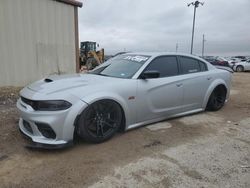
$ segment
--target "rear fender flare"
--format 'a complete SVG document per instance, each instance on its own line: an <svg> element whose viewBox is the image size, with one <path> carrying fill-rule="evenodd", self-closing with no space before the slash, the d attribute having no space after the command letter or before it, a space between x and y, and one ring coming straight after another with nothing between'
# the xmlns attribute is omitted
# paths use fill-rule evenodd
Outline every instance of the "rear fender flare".
<svg viewBox="0 0 250 188"><path fill-rule="evenodd" d="M205 95L202 107L204 109L206 109L207 104L210 96L214 90L218 85L224 85L226 87L227 91L227 99L228 97L228 89L227 85L225 81L221 79L217 79L212 82L207 90L206 94Z"/></svg>

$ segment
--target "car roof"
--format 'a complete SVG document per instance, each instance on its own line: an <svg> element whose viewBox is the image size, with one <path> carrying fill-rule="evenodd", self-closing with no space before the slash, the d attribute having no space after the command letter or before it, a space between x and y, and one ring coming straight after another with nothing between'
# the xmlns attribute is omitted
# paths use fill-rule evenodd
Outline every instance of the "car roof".
<svg viewBox="0 0 250 188"><path fill-rule="evenodd" d="M188 56L196 58L199 58L199 56L189 54L185 53L169 52L129 52L131 53L127 53L125 54L134 55L142 55L151 56L155 56L170 55L177 55L184 56Z"/></svg>
<svg viewBox="0 0 250 188"><path fill-rule="evenodd" d="M151 58L157 57L158 56L173 55L180 56L184 56L198 59L202 61L204 61L204 59L199 57L199 56L189 54L185 53L171 52L134 52L130 53L122 54L124 55L138 55L151 56Z"/></svg>

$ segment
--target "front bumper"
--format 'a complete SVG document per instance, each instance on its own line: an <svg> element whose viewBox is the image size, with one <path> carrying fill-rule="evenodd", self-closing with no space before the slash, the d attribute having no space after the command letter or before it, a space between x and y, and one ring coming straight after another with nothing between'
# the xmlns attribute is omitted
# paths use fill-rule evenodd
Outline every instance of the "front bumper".
<svg viewBox="0 0 250 188"><path fill-rule="evenodd" d="M26 144L25 147L32 149L63 149L69 147L71 147L73 145L73 141L70 141L65 144L58 144L60 145L52 144L45 144L34 142L31 137L28 136L19 128L20 133L28 140L29 140L29 144Z"/></svg>
<svg viewBox="0 0 250 188"><path fill-rule="evenodd" d="M27 105L20 99L17 102L17 107L19 111L20 115L19 124L19 129L23 134L31 139L33 143L30 147L48 148L46 149L57 148L62 148L72 144L74 136L75 125L74 124L77 117L87 106L87 104L80 100L76 100L76 101L69 109L60 111L34 111L31 106ZM49 127L49 132L51 134L46 134L42 131L44 127Z"/></svg>

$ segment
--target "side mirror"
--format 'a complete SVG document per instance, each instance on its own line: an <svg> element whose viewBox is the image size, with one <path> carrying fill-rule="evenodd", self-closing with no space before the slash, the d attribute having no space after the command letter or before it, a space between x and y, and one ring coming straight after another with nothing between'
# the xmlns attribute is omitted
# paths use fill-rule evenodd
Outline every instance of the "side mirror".
<svg viewBox="0 0 250 188"><path fill-rule="evenodd" d="M151 70L153 71L146 71L141 74L140 78L144 79L153 78L159 78L160 74L160 72L155 70Z"/></svg>

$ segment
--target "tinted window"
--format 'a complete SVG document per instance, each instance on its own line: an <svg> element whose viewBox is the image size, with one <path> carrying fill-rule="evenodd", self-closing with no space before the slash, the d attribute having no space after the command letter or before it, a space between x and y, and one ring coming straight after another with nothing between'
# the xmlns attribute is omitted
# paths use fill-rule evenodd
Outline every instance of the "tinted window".
<svg viewBox="0 0 250 188"><path fill-rule="evenodd" d="M200 66L200 70L203 71L207 71L207 67L206 64L200 61L199 62Z"/></svg>
<svg viewBox="0 0 250 188"><path fill-rule="evenodd" d="M200 66L198 61L194 59L186 57L180 57L180 61L182 69L182 73L185 74L193 73L198 72L200 72L201 71Z"/></svg>
<svg viewBox="0 0 250 188"><path fill-rule="evenodd" d="M152 70L159 71L160 73L160 77L166 77L171 76L178 75L178 65L176 57L172 56L168 56L164 57L159 57L153 60L145 70Z"/></svg>

